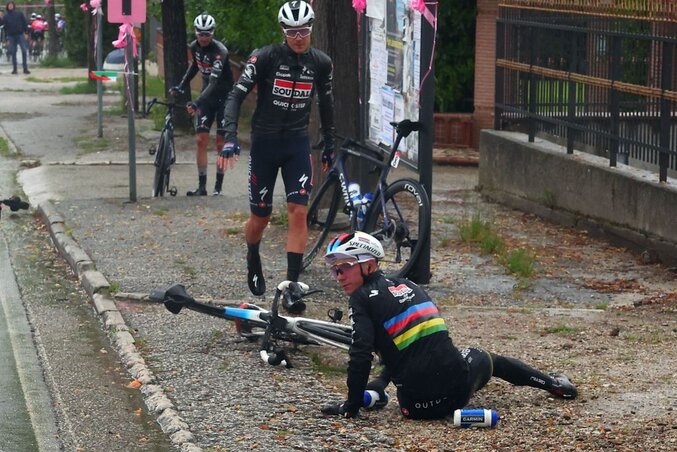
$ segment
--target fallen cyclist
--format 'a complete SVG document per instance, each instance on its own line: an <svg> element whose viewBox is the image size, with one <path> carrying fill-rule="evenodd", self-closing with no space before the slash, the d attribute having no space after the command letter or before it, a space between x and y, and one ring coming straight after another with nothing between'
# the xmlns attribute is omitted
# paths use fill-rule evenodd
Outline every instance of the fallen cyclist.
<svg viewBox="0 0 677 452"><path fill-rule="evenodd" d="M518 386L529 386L545 390L560 398L573 399L577 396L576 388L565 375L558 373L546 374L514 358L497 355L477 348L456 349L437 307L425 291L406 278L388 279L379 269L378 261L385 256L380 241L363 232L337 235L328 245L325 260L333 275L349 297L350 316L353 326L352 343L350 347L347 381L348 397L345 402L328 404L322 408L323 414L356 417L363 404L364 389L378 392L380 402L375 407L383 407L387 402L385 388L391 382L395 385L401 413L409 419L439 419L453 414L454 410L465 407L474 393L486 385L492 375ZM384 370L376 379L368 382L374 352L381 356Z"/></svg>

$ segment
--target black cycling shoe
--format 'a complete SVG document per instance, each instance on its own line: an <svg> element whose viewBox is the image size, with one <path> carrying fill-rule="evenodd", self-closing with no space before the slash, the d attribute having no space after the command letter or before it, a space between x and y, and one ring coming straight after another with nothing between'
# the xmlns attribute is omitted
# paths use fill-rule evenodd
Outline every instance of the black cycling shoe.
<svg viewBox="0 0 677 452"><path fill-rule="evenodd" d="M561 398L566 399L575 399L577 396L577 390L575 386L569 379L567 376L561 373L549 373L550 377L554 380L554 387L547 390L550 392L550 393Z"/></svg>
<svg viewBox="0 0 677 452"><path fill-rule="evenodd" d="M193 191L189 191L185 194L188 196L205 196L207 195L207 191L205 187L203 186L201 186L199 187Z"/></svg>
<svg viewBox="0 0 677 452"><path fill-rule="evenodd" d="M265 281L262 270L260 254L249 251L247 254L247 269L248 271L247 280L250 291L256 296L259 296L264 294L266 290Z"/></svg>

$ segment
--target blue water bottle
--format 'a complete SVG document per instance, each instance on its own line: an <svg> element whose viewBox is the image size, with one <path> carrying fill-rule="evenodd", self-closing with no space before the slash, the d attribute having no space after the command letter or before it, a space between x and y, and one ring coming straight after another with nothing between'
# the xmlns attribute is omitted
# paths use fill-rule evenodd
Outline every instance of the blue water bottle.
<svg viewBox="0 0 677 452"><path fill-rule="evenodd" d="M362 196L359 210L358 211L358 228L361 229L363 228L367 210L368 210L371 203L373 199L373 195L371 192L367 192Z"/></svg>
<svg viewBox="0 0 677 452"><path fill-rule="evenodd" d="M382 400L378 392L373 390L365 390L363 398L363 407L368 409L369 408L380 408L384 406L388 403L389 399L387 392L384 392L385 398L386 399Z"/></svg>
<svg viewBox="0 0 677 452"><path fill-rule="evenodd" d="M486 427L495 428L500 418L500 417L495 410L483 409L467 409L458 409L454 411L453 422L455 426L464 428L477 427Z"/></svg>
<svg viewBox="0 0 677 452"><path fill-rule="evenodd" d="M357 210L358 214L361 207L362 197L360 191L360 185L355 182L351 182L348 186L348 192L350 199L352 203L352 207ZM355 210L351 211L351 218L355 211Z"/></svg>

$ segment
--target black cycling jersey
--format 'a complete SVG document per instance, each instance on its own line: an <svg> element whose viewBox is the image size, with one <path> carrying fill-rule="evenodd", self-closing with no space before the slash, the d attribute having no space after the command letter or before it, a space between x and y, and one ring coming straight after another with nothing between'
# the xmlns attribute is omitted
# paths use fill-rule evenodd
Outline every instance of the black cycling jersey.
<svg viewBox="0 0 677 452"><path fill-rule="evenodd" d="M468 364L450 339L445 323L436 306L426 292L414 283L404 278L388 279L380 271L365 277L363 285L351 295L349 302L353 332L347 378L348 392L347 410L356 413L362 403L363 393L368 381L373 353L379 353L391 379L398 389L404 391L414 400L421 400L442 394L453 394L466 400L470 390L468 383Z"/></svg>
<svg viewBox="0 0 677 452"><path fill-rule="evenodd" d="M179 85L180 89L185 89L196 74L200 71L203 81L203 87L200 95L195 101L198 105L203 102L207 101L211 98L225 98L233 85L233 77L230 67L228 50L224 44L217 40L213 39L208 46L201 47L197 41L193 41L190 45L192 56L191 63L182 80Z"/></svg>
<svg viewBox="0 0 677 452"><path fill-rule="evenodd" d="M302 54L297 54L285 44L277 44L268 46L253 52L249 58L240 78L231 91L226 102L225 118L226 142L236 137L240 106L247 94L257 85L257 106L252 121L252 135L270 135L284 133L291 135L303 135L307 134L312 99L316 89L318 95L321 124L326 143L333 143L334 123L333 111L334 105L332 86L333 69L331 59L322 51L312 48Z"/></svg>

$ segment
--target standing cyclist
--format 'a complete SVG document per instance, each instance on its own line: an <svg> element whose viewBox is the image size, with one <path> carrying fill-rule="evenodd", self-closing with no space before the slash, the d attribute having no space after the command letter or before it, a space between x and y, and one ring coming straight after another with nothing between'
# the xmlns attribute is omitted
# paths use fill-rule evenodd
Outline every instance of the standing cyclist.
<svg viewBox="0 0 677 452"><path fill-rule="evenodd" d="M492 375L519 386L525 385L545 390L556 396L566 399L575 399L578 391L565 375L558 373L545 374L514 358L497 355L475 348L457 349L449 336L444 320L428 294L417 285L405 278L386 278L379 268L378 261L385 256L380 242L370 235L362 232L338 235L328 244L325 260L333 275L349 297L350 316L353 326L352 343L350 347L347 382L348 398L345 402L329 404L321 409L324 414L355 417L362 405L364 389L371 389L380 393L380 400L386 400L385 387L392 381L396 387L401 413L409 419L438 419L452 414L454 410L465 407L474 392L484 387ZM385 368L378 378L368 383L373 353L379 353Z"/></svg>
<svg viewBox="0 0 677 452"><path fill-rule="evenodd" d="M266 291L259 252L259 245L272 212L273 191L279 168L285 185L288 214L287 260L287 280L297 281L307 240L307 205L312 185L312 169L308 131L312 97L317 90L325 146L322 156L323 165L327 168L331 165L334 146L334 104L332 90L333 67L331 59L323 52L310 47L314 13L311 6L303 1L289 1L279 9L278 19L285 37L285 43L267 46L254 52L248 59L242 75L227 98L225 116L226 143L220 155L219 164L225 168L232 168L239 155L237 129L240 106L247 94L258 84L257 105L252 121L251 148L249 163L249 197L251 214L245 227L245 236L247 247L248 286L254 295L261 295Z"/></svg>
<svg viewBox="0 0 677 452"><path fill-rule="evenodd" d="M213 38L215 26L215 19L211 16L203 13L195 18L194 23L196 38L190 45L192 60L180 84L169 89L173 94L189 87L190 81L200 71L203 81L203 88L198 98L186 105L188 113L197 117L196 133L197 149L198 188L193 191L188 191L186 196L207 196L206 184L207 182L209 133L215 117L217 122L216 151L220 151L224 145L223 110L226 96L233 86L233 78L229 62L229 55L228 50L224 44ZM217 167L216 179L213 195L221 195L224 174L222 168Z"/></svg>

